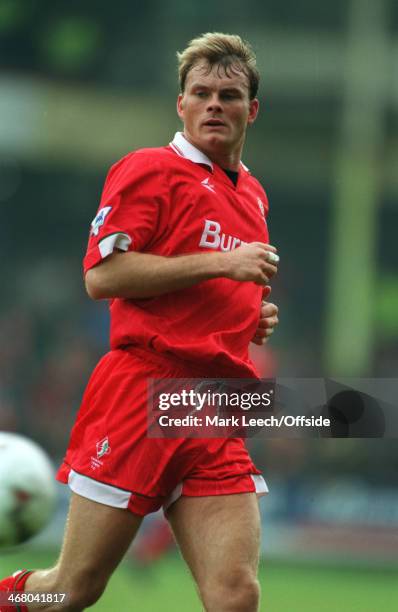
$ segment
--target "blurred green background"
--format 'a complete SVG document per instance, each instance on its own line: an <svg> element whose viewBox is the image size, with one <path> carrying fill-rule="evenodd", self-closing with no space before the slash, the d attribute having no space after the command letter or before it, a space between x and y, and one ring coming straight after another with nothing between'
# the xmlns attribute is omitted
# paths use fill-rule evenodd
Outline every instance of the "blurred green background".
<svg viewBox="0 0 398 612"><path fill-rule="evenodd" d="M361 570L335 567L320 567L316 565L296 565L289 563L283 564L272 562L260 570L260 580L262 588L262 601L261 610L276 612L296 611L315 612L335 612L339 610L354 612L375 612L381 609L387 612L395 612L397 591L396 582L396 574L389 568ZM120 610L132 610L154 612L201 612L202 608L195 594L191 579L181 562L176 557L172 557L144 570L131 569L124 563L112 578L109 586L102 598L93 608L96 612L106 612ZM26 555L20 554L0 561L0 570L11 571L26 560ZM43 554L30 555L32 560L37 566L46 566L56 559L55 555Z"/></svg>
<svg viewBox="0 0 398 612"><path fill-rule="evenodd" d="M40 442L58 463L64 451L70 428L91 369L108 346L107 304L90 302L83 289L81 267L90 223L95 214L108 166L133 148L166 145L180 127L175 111L177 88L175 51L182 50L191 38L207 30L237 33L250 41L256 51L261 75L259 119L249 131L243 160L266 187L271 207L269 222L271 241L280 248L281 264L271 297L280 307L280 326L266 350L255 356L263 362L264 372L289 377L396 377L398 360L398 169L398 3L394 0L336 0L332 4L313 0L179 1L101 1L0 0L0 223L2 299L0 305L0 429L22 432ZM398 452L395 440L352 440L288 440L252 441L252 452L259 467L263 468L271 493L262 505L264 527L263 610L392 610L398 557ZM121 569L97 610L118 610L126 599L139 610L196 610L195 594L183 567L172 552L162 560ZM60 538L68 493L60 488L59 512L52 527L20 555L34 566L36 555L43 555L43 565ZM7 555L0 562L2 574L22 563Z"/></svg>

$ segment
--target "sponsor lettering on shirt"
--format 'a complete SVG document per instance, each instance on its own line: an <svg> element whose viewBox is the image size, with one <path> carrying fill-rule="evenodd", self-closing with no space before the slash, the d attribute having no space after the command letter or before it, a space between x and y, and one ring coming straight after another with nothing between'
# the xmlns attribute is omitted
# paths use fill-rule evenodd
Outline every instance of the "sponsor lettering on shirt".
<svg viewBox="0 0 398 612"><path fill-rule="evenodd" d="M223 233L220 223L216 221L206 219L204 223L204 227L199 244L199 247L224 251L224 252L232 250L247 243L237 237Z"/></svg>

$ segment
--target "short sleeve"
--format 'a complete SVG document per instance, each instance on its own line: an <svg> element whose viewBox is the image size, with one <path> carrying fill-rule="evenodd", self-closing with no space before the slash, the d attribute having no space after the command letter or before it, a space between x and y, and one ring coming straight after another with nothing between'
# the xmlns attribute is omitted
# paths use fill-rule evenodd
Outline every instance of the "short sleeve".
<svg viewBox="0 0 398 612"><path fill-rule="evenodd" d="M156 237L162 226L167 215L168 203L168 193L164 176L160 162L153 153L149 155L143 150L131 154L121 160L112 167L106 179L98 211L91 224L89 239L86 255L83 261L84 272L95 266L112 253L115 249L140 251L144 250Z"/></svg>

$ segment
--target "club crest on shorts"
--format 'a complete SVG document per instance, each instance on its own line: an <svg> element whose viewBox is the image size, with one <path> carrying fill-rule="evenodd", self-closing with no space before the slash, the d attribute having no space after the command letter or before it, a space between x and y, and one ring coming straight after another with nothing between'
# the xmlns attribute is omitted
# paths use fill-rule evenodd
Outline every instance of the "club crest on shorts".
<svg viewBox="0 0 398 612"><path fill-rule="evenodd" d="M104 223L106 217L112 208L111 206L107 206L100 209L91 224L91 235L97 236L99 232L100 228Z"/></svg>
<svg viewBox="0 0 398 612"><path fill-rule="evenodd" d="M105 455L105 454L109 454L111 451L111 447L110 449L108 437L105 437L105 438L96 444L97 450L97 458L99 459Z"/></svg>
<svg viewBox="0 0 398 612"><path fill-rule="evenodd" d="M100 441L96 443L96 457L91 456L91 469L94 470L98 468L104 464L101 460L105 455L110 454L111 450L108 437L105 437Z"/></svg>

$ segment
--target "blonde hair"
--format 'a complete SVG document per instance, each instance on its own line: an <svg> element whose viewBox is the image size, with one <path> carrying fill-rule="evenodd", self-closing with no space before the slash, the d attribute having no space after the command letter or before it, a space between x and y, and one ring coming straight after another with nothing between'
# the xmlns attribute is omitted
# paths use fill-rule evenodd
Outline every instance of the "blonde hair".
<svg viewBox="0 0 398 612"><path fill-rule="evenodd" d="M204 34L190 41L185 50L181 52L177 52L179 81L181 93L184 93L185 85L187 76L192 67L201 60L207 61L210 71L213 66L217 64L224 69L226 75L228 76L232 73L242 72L247 76L249 83L249 99L255 99L258 90L259 80L259 73L256 66L256 57L249 43L242 40L240 36L214 32Z"/></svg>

